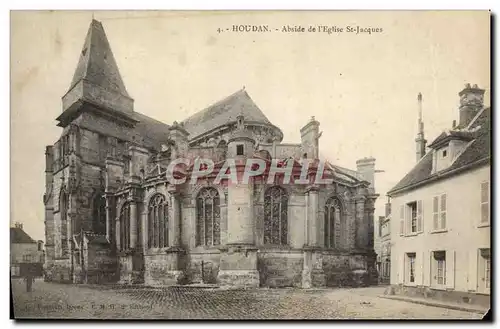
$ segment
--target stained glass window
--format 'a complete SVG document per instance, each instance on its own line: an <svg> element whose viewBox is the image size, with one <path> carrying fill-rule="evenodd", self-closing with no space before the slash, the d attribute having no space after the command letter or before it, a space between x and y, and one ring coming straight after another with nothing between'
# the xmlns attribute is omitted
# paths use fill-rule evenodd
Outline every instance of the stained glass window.
<svg viewBox="0 0 500 329"><path fill-rule="evenodd" d="M340 202L337 198L333 197L328 199L325 205L324 236L325 248L334 248L340 246L340 242L343 237L342 235L343 231L343 219L344 213Z"/></svg>
<svg viewBox="0 0 500 329"><path fill-rule="evenodd" d="M168 204L166 201L166 197L162 194L155 194L151 199L149 203L148 216L148 248L162 248L167 247L169 243L168 238Z"/></svg>
<svg viewBox="0 0 500 329"><path fill-rule="evenodd" d="M197 224L196 245L214 246L220 244L220 199L218 191L213 188L203 188L198 195L196 203L197 219Z"/></svg>
<svg viewBox="0 0 500 329"><path fill-rule="evenodd" d="M264 200L264 244L283 245L288 244L288 208L288 196L285 190L278 186L274 186L266 190Z"/></svg>
<svg viewBox="0 0 500 329"><path fill-rule="evenodd" d="M128 202L122 206L120 213L120 244L121 250L128 250L130 245L130 206Z"/></svg>

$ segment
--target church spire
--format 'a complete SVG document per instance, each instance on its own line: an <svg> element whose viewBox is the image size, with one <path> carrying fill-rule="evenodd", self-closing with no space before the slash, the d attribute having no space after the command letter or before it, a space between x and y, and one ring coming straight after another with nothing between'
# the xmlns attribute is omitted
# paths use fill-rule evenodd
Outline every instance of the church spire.
<svg viewBox="0 0 500 329"><path fill-rule="evenodd" d="M116 92L124 96L129 97L122 79L102 24L98 21L93 19L88 30L87 34L80 56L78 64L71 83L70 89L74 87L80 80L84 79L107 90Z"/></svg>
<svg viewBox="0 0 500 329"><path fill-rule="evenodd" d="M129 95L124 84L105 32L102 23L92 18L79 59L69 90L63 98L63 111L71 110L73 113L75 103L89 103L93 105L107 110L118 111L124 114L131 114L133 111L133 100Z"/></svg>
<svg viewBox="0 0 500 329"><path fill-rule="evenodd" d="M417 97L418 105L418 127L417 138L415 139L416 145L416 157L417 163L425 154L426 144L427 142L424 137L424 124L422 118L422 95L420 92Z"/></svg>

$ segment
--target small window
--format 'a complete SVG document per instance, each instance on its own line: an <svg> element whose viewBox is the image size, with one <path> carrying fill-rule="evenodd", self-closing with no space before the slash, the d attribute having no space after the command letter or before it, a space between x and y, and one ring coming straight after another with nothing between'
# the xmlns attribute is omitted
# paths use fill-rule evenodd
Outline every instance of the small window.
<svg viewBox="0 0 500 329"><path fill-rule="evenodd" d="M410 232L412 233L416 233L417 231L417 202L412 202L407 205L408 207L409 212L410 216Z"/></svg>
<svg viewBox="0 0 500 329"><path fill-rule="evenodd" d="M434 266L435 270L433 278L435 283L438 285L443 286L441 285L446 285L446 252L444 251L434 251L433 254L434 262Z"/></svg>
<svg viewBox="0 0 500 329"><path fill-rule="evenodd" d="M442 152L442 156L443 158L447 157L447 150L443 150Z"/></svg>
<svg viewBox="0 0 500 329"><path fill-rule="evenodd" d="M237 145L236 148L237 148L236 151L237 155L244 155L244 146L242 145Z"/></svg>

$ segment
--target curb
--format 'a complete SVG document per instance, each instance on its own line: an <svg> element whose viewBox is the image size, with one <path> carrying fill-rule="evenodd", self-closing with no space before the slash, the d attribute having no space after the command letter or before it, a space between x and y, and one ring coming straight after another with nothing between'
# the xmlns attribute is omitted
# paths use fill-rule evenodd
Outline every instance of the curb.
<svg viewBox="0 0 500 329"><path fill-rule="evenodd" d="M401 301L406 302L423 305L444 308L454 310L462 311L480 314L484 314L489 310L487 309L482 310L475 308L471 308L466 306L456 305L445 304L437 302L422 300L417 300L408 298L392 296L383 295L379 295L378 297L388 299Z"/></svg>

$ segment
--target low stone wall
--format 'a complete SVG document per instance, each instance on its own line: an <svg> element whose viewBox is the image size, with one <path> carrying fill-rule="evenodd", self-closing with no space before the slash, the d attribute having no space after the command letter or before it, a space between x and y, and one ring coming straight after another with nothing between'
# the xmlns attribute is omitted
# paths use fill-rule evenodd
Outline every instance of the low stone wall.
<svg viewBox="0 0 500 329"><path fill-rule="evenodd" d="M491 303L491 299L490 295L483 294L472 292L449 290L434 289L427 286L414 286L392 285L386 289L385 294L390 295L397 295L420 298L426 298L439 301L463 304L468 304L479 305L485 307L490 307Z"/></svg>
<svg viewBox="0 0 500 329"><path fill-rule="evenodd" d="M188 282L197 283L203 283L216 284L219 270L220 260L221 255L219 250L203 250L205 251L194 252L190 253L187 257L186 267L185 272L186 278Z"/></svg>
<svg viewBox="0 0 500 329"><path fill-rule="evenodd" d="M146 254L144 258L144 265L145 269L144 274L144 284L151 286L166 286L170 285L181 284L185 278L184 272L178 269L183 268L182 264L182 257L181 259L177 253L158 253L156 254Z"/></svg>
<svg viewBox="0 0 500 329"><path fill-rule="evenodd" d="M257 268L260 276L260 286L267 287L302 287L303 256L303 251L285 250L262 250L258 252Z"/></svg>

